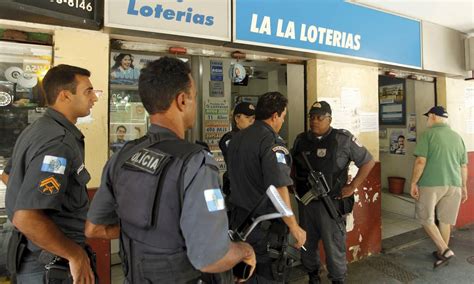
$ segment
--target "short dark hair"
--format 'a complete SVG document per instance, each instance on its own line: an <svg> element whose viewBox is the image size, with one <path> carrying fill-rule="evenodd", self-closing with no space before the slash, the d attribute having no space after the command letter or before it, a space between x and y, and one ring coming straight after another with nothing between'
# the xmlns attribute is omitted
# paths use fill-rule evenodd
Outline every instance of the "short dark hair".
<svg viewBox="0 0 474 284"><path fill-rule="evenodd" d="M188 64L179 59L170 57L163 57L159 59L151 62L144 68L142 69L139 79L139 94L143 104L148 113L153 114L168 110L172 102L179 93L183 92L188 93L191 86L191 81L189 76L191 70Z"/></svg>
<svg viewBox="0 0 474 284"><path fill-rule="evenodd" d="M123 125L119 125L118 127L117 125L116 132L121 128L126 132L127 132L127 128Z"/></svg>
<svg viewBox="0 0 474 284"><path fill-rule="evenodd" d="M278 113L278 116L282 116L281 115L287 106L288 100L284 95L279 92L268 92L260 96L257 104L255 114L256 112L256 120L264 120L270 118L275 112Z"/></svg>
<svg viewBox="0 0 474 284"><path fill-rule="evenodd" d="M397 140L401 138L405 139L405 136L403 135L399 135L397 139Z"/></svg>
<svg viewBox="0 0 474 284"><path fill-rule="evenodd" d="M91 74L89 70L75 66L62 64L52 68L48 71L43 79L42 83L43 89L45 93L47 102L49 105L53 105L56 101L59 94L62 90L67 90L74 94L75 94L77 85L76 75L81 75L85 76L90 77Z"/></svg>

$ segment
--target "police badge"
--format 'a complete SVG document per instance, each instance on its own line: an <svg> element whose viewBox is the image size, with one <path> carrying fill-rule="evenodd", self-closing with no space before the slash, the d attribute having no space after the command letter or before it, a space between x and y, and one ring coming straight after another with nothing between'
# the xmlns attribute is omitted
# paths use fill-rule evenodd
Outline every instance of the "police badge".
<svg viewBox="0 0 474 284"><path fill-rule="evenodd" d="M326 151L327 149L325 148L323 149L317 149L317 153L316 151L317 156L321 158L326 156Z"/></svg>

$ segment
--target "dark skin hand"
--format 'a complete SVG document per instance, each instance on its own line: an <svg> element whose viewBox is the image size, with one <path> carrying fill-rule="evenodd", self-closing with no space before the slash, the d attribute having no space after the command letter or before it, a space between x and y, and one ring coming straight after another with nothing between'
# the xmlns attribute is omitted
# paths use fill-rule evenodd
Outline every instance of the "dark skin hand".
<svg viewBox="0 0 474 284"><path fill-rule="evenodd" d="M357 174L351 182L343 187L342 190L341 195L342 193L341 198L345 198L350 196L354 194L355 189L358 188L367 177L371 170L375 164L375 160L370 160L370 161L361 166Z"/></svg>

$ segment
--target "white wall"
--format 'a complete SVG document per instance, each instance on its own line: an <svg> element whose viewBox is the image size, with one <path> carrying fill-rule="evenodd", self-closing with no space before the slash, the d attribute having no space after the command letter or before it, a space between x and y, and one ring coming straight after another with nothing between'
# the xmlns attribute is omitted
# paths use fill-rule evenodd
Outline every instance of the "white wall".
<svg viewBox="0 0 474 284"><path fill-rule="evenodd" d="M288 147L292 148L294 140L299 133L305 131L304 126L304 120L306 119L304 105L304 65L287 64L288 98L289 98L288 107L288 117L287 119L290 123L288 127Z"/></svg>
<svg viewBox="0 0 474 284"><path fill-rule="evenodd" d="M76 65L87 69L91 71L91 79L94 89L103 91L103 94L96 103L91 112L93 120L89 123L77 125L85 135L85 164L92 178L87 187L98 187L100 183L100 179L103 167L108 158L108 105L109 107L108 93L109 35L100 32L66 28L58 28L54 34L54 65L65 64Z"/></svg>
<svg viewBox="0 0 474 284"><path fill-rule="evenodd" d="M423 69L433 71L466 77L467 77L467 72L465 66L464 41L465 35L457 31L432 23L423 21L422 26L423 65Z"/></svg>
<svg viewBox="0 0 474 284"><path fill-rule="evenodd" d="M308 60L307 67L307 106L309 109L313 102L320 98L340 98L343 88L353 88L359 90L360 94L360 112L374 113L378 113L378 68L376 67L318 59ZM376 161L379 159L379 146L378 131L372 131L368 132L362 132L358 135L358 139L368 150L373 156ZM333 115L333 123L346 118Z"/></svg>
<svg viewBox="0 0 474 284"><path fill-rule="evenodd" d="M474 81L467 81L460 79L456 79L444 78L445 82L446 100L447 104L446 105L449 116L449 123L453 130L457 131L462 137L465 143L468 152L470 151L474 151L474 103L473 105L474 97Z"/></svg>

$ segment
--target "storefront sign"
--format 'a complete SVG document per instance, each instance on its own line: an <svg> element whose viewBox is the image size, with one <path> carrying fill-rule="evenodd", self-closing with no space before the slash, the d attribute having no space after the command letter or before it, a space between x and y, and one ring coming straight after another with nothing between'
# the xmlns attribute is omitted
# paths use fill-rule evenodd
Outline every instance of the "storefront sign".
<svg viewBox="0 0 474 284"><path fill-rule="evenodd" d="M197 0L177 0L173 1L157 0L105 0L105 26L127 29L153 32L210 39L230 41L230 0L209 0L205 1Z"/></svg>
<svg viewBox="0 0 474 284"><path fill-rule="evenodd" d="M211 81L223 81L223 65L222 61L210 61L210 75Z"/></svg>
<svg viewBox="0 0 474 284"><path fill-rule="evenodd" d="M203 134L204 142L206 142L212 151L218 151L219 149L218 143L221 138L226 132L230 131L229 124L229 110L227 102L224 100L209 99L205 104L204 113Z"/></svg>
<svg viewBox="0 0 474 284"><path fill-rule="evenodd" d="M210 81L209 89L210 91L209 96L212 97L224 97L224 90L225 92L224 82L222 81Z"/></svg>
<svg viewBox="0 0 474 284"><path fill-rule="evenodd" d="M102 22L102 0L14 0L4 0L0 5L0 17L9 19L34 22L55 25L66 26L100 30Z"/></svg>
<svg viewBox="0 0 474 284"><path fill-rule="evenodd" d="M55 11L64 14L90 19L94 19L94 17L96 2L95 0L48 0L44 1L32 0L16 0L16 2L25 4L40 8Z"/></svg>
<svg viewBox="0 0 474 284"><path fill-rule="evenodd" d="M295 50L353 57L368 60L418 68L421 68L421 29L419 21L414 20L355 5L342 0L302 0L298 1L278 0L234 0L234 29L233 38L235 42Z"/></svg>

